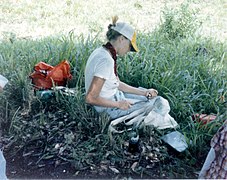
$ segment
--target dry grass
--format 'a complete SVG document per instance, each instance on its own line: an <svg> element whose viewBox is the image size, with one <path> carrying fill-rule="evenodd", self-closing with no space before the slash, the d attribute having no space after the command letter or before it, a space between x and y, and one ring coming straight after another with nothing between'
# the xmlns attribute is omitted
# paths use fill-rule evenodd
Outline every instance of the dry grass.
<svg viewBox="0 0 227 180"><path fill-rule="evenodd" d="M74 0L38 0L40 1L32 0L1 0L0 17L0 39L10 37L8 36L23 37L43 37L53 35L58 35L67 33L72 30L73 30L75 34L84 34L86 35L99 32L101 33L105 32L108 25L111 21L111 16L118 14L121 21L126 21L132 24L138 30L144 32L152 31L157 26L160 24L161 12L165 6L175 8L185 1L181 0L132 0L117 0L113 1L107 0L88 0L84 1ZM198 8L198 17L205 21L201 28L201 34L211 36L221 40L226 39L227 35L227 2L224 0L205 0L201 1L195 0L191 0L189 3L191 8Z"/></svg>

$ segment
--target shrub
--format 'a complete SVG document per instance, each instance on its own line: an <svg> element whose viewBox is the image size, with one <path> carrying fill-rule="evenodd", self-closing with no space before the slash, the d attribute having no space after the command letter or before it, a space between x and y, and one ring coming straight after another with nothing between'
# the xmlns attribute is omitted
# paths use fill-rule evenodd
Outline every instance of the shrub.
<svg viewBox="0 0 227 180"><path fill-rule="evenodd" d="M185 3L182 3L179 9L169 9L167 6L163 12L163 16L161 19L162 24L160 25L159 30L159 31L165 35L165 37L171 40L178 38L185 38L189 36L194 36L194 34L198 29L199 25L201 25L201 22L197 19L195 10L193 10L189 9L189 5Z"/></svg>

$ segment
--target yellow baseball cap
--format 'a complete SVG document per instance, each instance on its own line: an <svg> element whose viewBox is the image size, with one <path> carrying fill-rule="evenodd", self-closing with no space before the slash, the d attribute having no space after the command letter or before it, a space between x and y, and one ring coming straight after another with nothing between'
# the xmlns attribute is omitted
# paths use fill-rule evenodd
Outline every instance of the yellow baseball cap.
<svg viewBox="0 0 227 180"><path fill-rule="evenodd" d="M138 52L139 50L136 44L136 32L134 30L129 24L121 22L119 22L117 23L110 28L118 32L130 40L132 45L131 51Z"/></svg>

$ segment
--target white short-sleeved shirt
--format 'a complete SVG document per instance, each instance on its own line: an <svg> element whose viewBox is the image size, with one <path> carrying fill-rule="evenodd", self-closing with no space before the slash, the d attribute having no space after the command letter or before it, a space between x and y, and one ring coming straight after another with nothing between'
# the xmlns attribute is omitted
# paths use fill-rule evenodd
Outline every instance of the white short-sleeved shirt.
<svg viewBox="0 0 227 180"><path fill-rule="evenodd" d="M110 99L114 96L117 91L119 86L119 82L115 74L114 73L114 60L106 49L102 47L100 47L95 50L90 56L87 62L85 70L85 88L87 93L91 83L94 76L99 77L105 79L105 81L100 93L100 96L104 98Z"/></svg>

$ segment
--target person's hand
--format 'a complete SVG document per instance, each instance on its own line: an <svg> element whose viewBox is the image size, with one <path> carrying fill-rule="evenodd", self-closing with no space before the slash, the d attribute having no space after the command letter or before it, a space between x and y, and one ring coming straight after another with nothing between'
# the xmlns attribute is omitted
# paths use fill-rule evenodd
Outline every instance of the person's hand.
<svg viewBox="0 0 227 180"><path fill-rule="evenodd" d="M126 110L130 108L133 103L130 102L126 100L122 100L124 101L118 101L118 108L124 110Z"/></svg>
<svg viewBox="0 0 227 180"><path fill-rule="evenodd" d="M150 88L152 89L148 89L146 92L145 96L149 99L157 96L158 95L158 91L154 89Z"/></svg>

